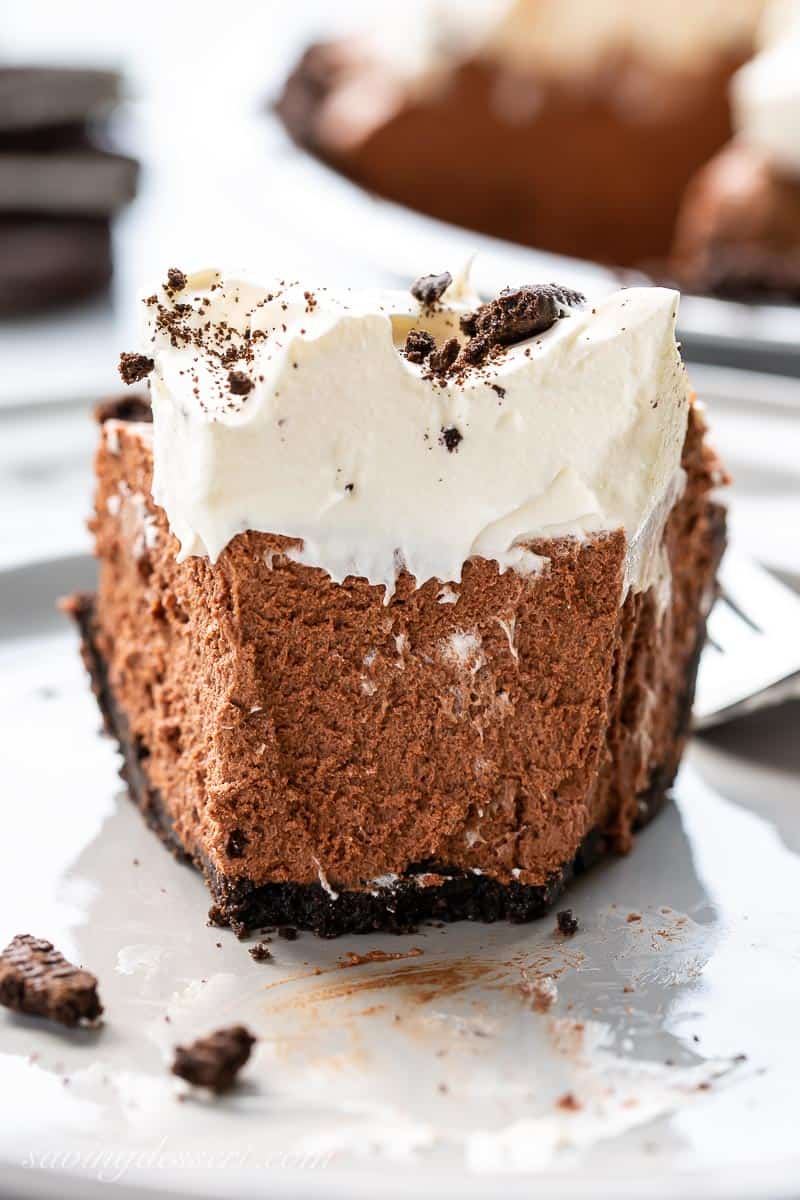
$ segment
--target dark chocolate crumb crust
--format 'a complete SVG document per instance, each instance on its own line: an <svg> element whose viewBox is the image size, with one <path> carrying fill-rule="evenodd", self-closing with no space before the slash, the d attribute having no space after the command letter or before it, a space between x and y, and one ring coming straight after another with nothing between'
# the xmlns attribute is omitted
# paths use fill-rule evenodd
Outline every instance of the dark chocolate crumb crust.
<svg viewBox="0 0 800 1200"><path fill-rule="evenodd" d="M205 1087L217 1093L225 1092L233 1086L238 1073L248 1060L256 1039L242 1024L218 1030L218 1031L187 1046L176 1046L172 1073L195 1086Z"/></svg>
<svg viewBox="0 0 800 1200"><path fill-rule="evenodd" d="M26 934L16 936L0 955L0 1004L16 1012L47 1018L69 1027L97 1021L103 1011L98 995L96 977L89 972L68 962L51 942Z"/></svg>
<svg viewBox="0 0 800 1200"><path fill-rule="evenodd" d="M214 901L209 917L215 924L232 928L241 937L250 929L280 927L281 937L290 937L296 929L308 929L323 937L381 931L405 933L414 931L422 922L467 920L524 923L541 917L550 911L570 880L612 852L612 841L597 829L589 833L572 861L564 864L545 884L534 886L514 882L503 884L487 876L448 870L447 864L418 863L395 886L367 891L342 891L334 902L320 884L272 883L258 885L249 880L222 876L206 858L189 856L176 836L159 791L150 785L146 772L147 750L132 740L124 713L119 708L109 687L106 668L94 638L94 596L84 594L71 597L62 607L79 624L83 655L108 733L117 739L125 761L120 771L141 814L176 857L201 869ZM675 772L661 768L653 773L649 787L638 796L637 829L648 823L666 800ZM702 621L696 651L688 672L676 730L679 737L687 730L704 630ZM724 540L724 512L717 508L718 539ZM425 887L424 876L437 874L441 881Z"/></svg>

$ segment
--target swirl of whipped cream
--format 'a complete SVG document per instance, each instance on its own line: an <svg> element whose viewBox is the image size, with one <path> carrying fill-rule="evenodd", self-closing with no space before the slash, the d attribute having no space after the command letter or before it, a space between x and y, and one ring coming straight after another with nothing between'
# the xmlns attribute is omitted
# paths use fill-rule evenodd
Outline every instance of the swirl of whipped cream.
<svg viewBox="0 0 800 1200"><path fill-rule="evenodd" d="M735 130L742 141L763 153L776 170L800 177L800 3L784 1L766 10L760 38L760 42L765 48L736 74L732 82L731 95Z"/></svg>

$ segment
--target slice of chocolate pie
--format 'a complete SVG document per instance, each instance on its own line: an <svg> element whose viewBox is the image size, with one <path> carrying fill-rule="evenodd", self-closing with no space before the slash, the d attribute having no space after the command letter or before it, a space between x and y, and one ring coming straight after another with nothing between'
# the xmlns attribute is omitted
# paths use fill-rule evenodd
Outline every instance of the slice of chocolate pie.
<svg viewBox="0 0 800 1200"><path fill-rule="evenodd" d="M687 182L731 136L727 88L731 75L751 55L763 0L484 0L433 0L406 10L403 22L382 19L374 32L311 45L290 75L275 107L294 141L367 189L419 211L496 236L560 253L625 266L664 260L669 252L677 214Z"/></svg>
<svg viewBox="0 0 800 1200"><path fill-rule="evenodd" d="M210 271L192 277L173 269L165 285L144 299L142 353L123 356L125 380L149 379L153 422L142 405L105 406L97 462L96 545L101 568L97 595L71 601L106 724L120 741L132 797L169 846L201 867L214 898L216 918L238 929L281 923L324 933L408 928L426 917L526 920L543 914L568 880L606 850L628 850L633 832L655 812L673 781L686 736L695 672L724 538L724 516L710 494L723 477L690 392L675 340L676 293L656 288L620 291L592 308L558 286L516 287L484 305L446 274L419 280L411 292L337 293L285 283L264 287Z"/></svg>

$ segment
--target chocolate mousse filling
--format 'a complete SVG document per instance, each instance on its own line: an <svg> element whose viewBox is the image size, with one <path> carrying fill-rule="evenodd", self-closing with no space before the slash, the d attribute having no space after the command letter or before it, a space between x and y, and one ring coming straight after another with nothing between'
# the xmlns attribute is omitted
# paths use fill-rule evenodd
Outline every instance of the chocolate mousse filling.
<svg viewBox="0 0 800 1200"><path fill-rule="evenodd" d="M335 585L323 572L290 559L291 539L250 531L234 538L214 565L202 557L179 563L165 515L151 500L152 453L145 411L126 401L117 418L110 405L99 415L108 423L98 457L97 540L101 567L98 597L76 596L66 606L80 628L84 658L108 731L119 741L130 796L171 851L202 870L213 899L212 918L238 932L269 925L298 926L325 936L378 930L407 931L426 919L528 921L546 913L571 879L608 853L623 851L668 795L687 734L696 672L725 535L724 511L709 496L720 475L698 411L692 408L682 459L687 483L667 522L662 546L671 567L669 596L631 590L620 605L625 539L620 530L590 538L537 540L531 549L550 560L546 572L527 580L482 558L466 562L456 604L442 603L443 587L435 579L420 588L404 573L389 604L362 578Z"/></svg>

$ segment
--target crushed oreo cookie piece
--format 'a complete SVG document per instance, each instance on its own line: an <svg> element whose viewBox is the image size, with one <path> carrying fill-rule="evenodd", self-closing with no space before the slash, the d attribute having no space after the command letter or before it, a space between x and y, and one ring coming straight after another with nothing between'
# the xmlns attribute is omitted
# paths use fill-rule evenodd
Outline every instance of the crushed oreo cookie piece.
<svg viewBox="0 0 800 1200"><path fill-rule="evenodd" d="M273 956L271 951L267 943L262 941L250 948L248 952L253 960L257 962L263 962L270 961Z"/></svg>
<svg viewBox="0 0 800 1200"><path fill-rule="evenodd" d="M0 956L0 1004L16 1012L47 1018L69 1027L96 1022L104 1010L98 996L96 977L89 972L68 962L53 946L51 942L27 934L16 936Z"/></svg>
<svg viewBox="0 0 800 1200"><path fill-rule="evenodd" d="M296 928L289 926L278 928L278 935L283 939L289 941L297 940L298 936L298 932Z"/></svg>
<svg viewBox="0 0 800 1200"><path fill-rule="evenodd" d="M436 345L435 340L431 334L424 330L412 329L407 336L404 349L405 355L409 362L420 364L428 358L435 349Z"/></svg>
<svg viewBox="0 0 800 1200"><path fill-rule="evenodd" d="M575 935L579 929L579 923L570 908L557 912L557 930L563 937L570 937Z"/></svg>
<svg viewBox="0 0 800 1200"><path fill-rule="evenodd" d="M460 351L460 345L458 339L450 338L429 355L428 363L432 374L445 377L455 363Z"/></svg>
<svg viewBox="0 0 800 1200"><path fill-rule="evenodd" d="M413 297L423 306L430 307L437 303L446 290L452 283L452 275L446 271L439 274L433 274L420 277L411 284L410 291Z"/></svg>
<svg viewBox="0 0 800 1200"><path fill-rule="evenodd" d="M236 1025L218 1031L187 1046L176 1046L172 1073L194 1085L208 1088L216 1093L221 1093L230 1089L234 1083L238 1073L248 1060L256 1040L244 1026Z"/></svg>
<svg viewBox="0 0 800 1200"><path fill-rule="evenodd" d="M232 394L237 395L248 395L255 385L253 380L244 372L239 370L231 370L228 376L229 389Z"/></svg>
<svg viewBox="0 0 800 1200"><path fill-rule="evenodd" d="M154 360L148 356L134 352L123 352L120 356L119 367L118 367L121 378L126 385L130 385L142 381L154 370Z"/></svg>
<svg viewBox="0 0 800 1200"><path fill-rule="evenodd" d="M443 444L450 453L456 451L463 439L461 432L455 427L450 427L441 429L440 443Z"/></svg>
<svg viewBox="0 0 800 1200"><path fill-rule="evenodd" d="M484 335L478 335L471 338L462 348L462 358L469 366L476 366L482 364L489 355L492 345L488 337Z"/></svg>
<svg viewBox="0 0 800 1200"><path fill-rule="evenodd" d="M582 304L585 298L579 293L555 284L547 284L503 290L496 298L461 318L461 328L470 338L484 337L489 345L510 345L546 331L572 307Z"/></svg>
<svg viewBox="0 0 800 1200"><path fill-rule="evenodd" d="M164 286L167 293L174 293L182 291L187 286L187 276L182 270L174 267L168 269L167 274L167 280Z"/></svg>

